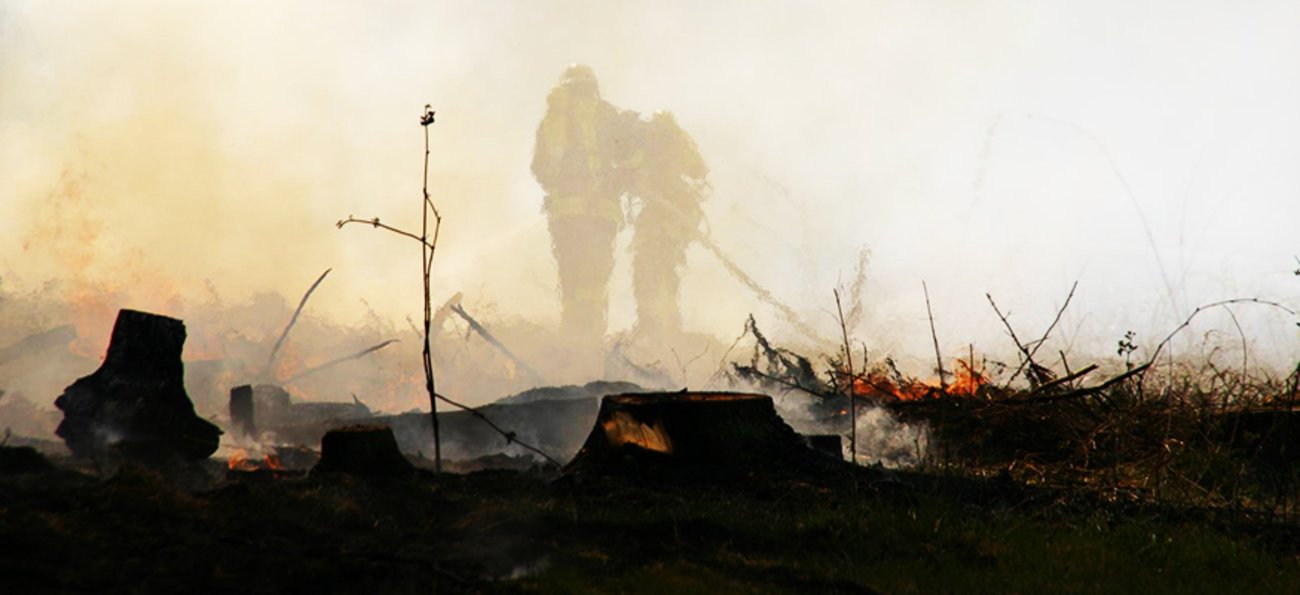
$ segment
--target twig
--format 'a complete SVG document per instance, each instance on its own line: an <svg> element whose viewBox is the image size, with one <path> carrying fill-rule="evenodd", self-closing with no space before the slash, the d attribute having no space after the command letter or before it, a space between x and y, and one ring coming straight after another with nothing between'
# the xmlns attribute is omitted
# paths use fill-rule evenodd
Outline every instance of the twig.
<svg viewBox="0 0 1300 595"><path fill-rule="evenodd" d="M324 370L344 362L358 359L381 349L393 343L400 342L396 339L391 339L349 355L338 358L308 369L293 376L282 382L286 385L295 381Z"/></svg>
<svg viewBox="0 0 1300 595"><path fill-rule="evenodd" d="M462 409L486 424L495 431L507 439L507 443L515 443L528 450L537 454L553 465L557 468L562 468L562 464L539 448L518 439L516 433L505 430L492 421L476 408L465 405L455 401L441 394L436 394L437 398L455 407Z"/></svg>
<svg viewBox="0 0 1300 595"><path fill-rule="evenodd" d="M812 388L803 385L795 381L788 380L765 373L752 366L747 366L735 365L736 371L743 376L754 376L761 380L776 384L792 389L800 391L821 399L829 399L835 397L836 395L827 394Z"/></svg>
<svg viewBox="0 0 1300 595"><path fill-rule="evenodd" d="M1052 331L1062 318L1063 313L1068 306L1078 286L1077 279L1073 284L1063 304L1058 310L1054 319L1042 336L1038 341L1033 350L1031 350L1030 355L1034 355L1050 335Z"/></svg>
<svg viewBox="0 0 1300 595"><path fill-rule="evenodd" d="M749 332L749 326L747 321L745 327L735 340L722 355L719 362L719 366L706 382L706 385L711 385L717 379L722 377L727 364L727 358L731 352ZM752 314L750 314L749 319L752 319Z"/></svg>
<svg viewBox="0 0 1300 595"><path fill-rule="evenodd" d="M1293 316L1297 315L1296 311L1277 302L1255 298L1234 298L1210 303L1199 306L1177 327L1157 345L1149 359L1147 366L1154 363L1162 350L1177 334L1190 325L1194 318L1207 309L1235 304L1257 304L1267 306L1281 310Z"/></svg>
<svg viewBox="0 0 1300 595"><path fill-rule="evenodd" d="M1032 353L1020 342L1006 316L1000 311L990 293L986 293L986 297L996 314L1003 323L1015 345L1019 349L1025 360L1007 380L1008 383L1014 380L1023 369L1024 371L1026 364L1030 371L1026 375L1035 386L1041 382L1037 375L1037 370L1032 358Z"/></svg>
<svg viewBox="0 0 1300 595"><path fill-rule="evenodd" d="M420 242L427 248L433 248L432 244L426 241L419 235L382 223L378 217L370 219L361 219L349 215L348 217L335 223L337 228L342 229L346 224L355 223L366 224L376 228L383 229Z"/></svg>
<svg viewBox="0 0 1300 595"><path fill-rule="evenodd" d="M850 438L850 446L851 462L857 465L857 457L858 453L856 431L857 426L856 419L857 404L856 397L855 376L852 363L852 354L838 289L833 289L836 304L838 319L842 335L844 354L844 360L848 373L846 392L849 402L851 427Z"/></svg>
<svg viewBox="0 0 1300 595"><path fill-rule="evenodd" d="M1061 359L1061 361L1067 377L1074 375L1069 365L1067 357L1064 350L1058 350L1058 353Z"/></svg>
<svg viewBox="0 0 1300 595"><path fill-rule="evenodd" d="M1152 364L1146 363L1125 372L1106 381L1099 385L1084 388L1057 395L1049 395L1032 398L1011 400L1005 402L1019 404L1040 403L1072 399L1085 396L1102 391L1122 381L1146 371Z"/></svg>
<svg viewBox="0 0 1300 595"><path fill-rule="evenodd" d="M1224 306L1238 333L1241 339L1243 352L1242 355L1242 377L1244 382L1248 374L1248 363L1249 347L1247 338L1237 318L1231 308Z"/></svg>
<svg viewBox="0 0 1300 595"><path fill-rule="evenodd" d="M759 284L726 255L712 238L705 233L701 233L697 239L710 253L714 255L725 268L744 285L748 288L762 301L778 309L785 319L807 337L819 343L824 343L825 339L809 325L790 307L778 299L768 290Z"/></svg>
<svg viewBox="0 0 1300 595"><path fill-rule="evenodd" d="M432 312L431 303L431 269L441 226L441 216L430 197L428 189L428 168L430 152L428 127L435 122L435 113L427 103L419 121L424 130L424 151L422 185L422 227L419 235L382 223L378 217L367 220L350 216L337 222L336 226L341 229L348 223L363 223L415 240L421 244L421 252L423 291L423 339L422 362L431 409L430 416L434 439L434 454L435 472L441 473L441 445L434 372L431 357L430 334ZM434 228L432 238L429 237L429 215L431 211L434 217Z"/></svg>
<svg viewBox="0 0 1300 595"><path fill-rule="evenodd" d="M428 163L430 154L428 128L435 120L435 113L427 103L424 113L421 117L420 122L424 130L424 141L425 147L423 167L422 192L423 198L422 209L422 230L420 238L422 255L423 293L423 323L424 337L422 353L422 360L426 381L426 389L429 396L431 408L431 421L435 445L435 471L441 474L441 446L435 383L435 376L432 364L430 339L431 319L431 269L441 225L441 217L428 192ZM432 242L428 242L428 219L431 210L435 219L434 232Z"/></svg>
<svg viewBox="0 0 1300 595"><path fill-rule="evenodd" d="M434 311L431 323L431 332L441 333L447 317L447 313L453 304L459 304L463 296L462 292L457 292L447 300L439 308ZM415 323L411 323L413 328Z"/></svg>
<svg viewBox="0 0 1300 595"><path fill-rule="evenodd" d="M471 329L481 336L484 340L531 376L537 383L545 383L544 378L533 368L517 356L494 336L481 324L466 312L460 304L454 303L449 306L450 310L458 315L467 322Z"/></svg>
<svg viewBox="0 0 1300 595"><path fill-rule="evenodd" d="M292 316L275 343L269 355L264 369L263 376L269 378L271 369L274 361L283 343L294 326L307 302L311 295L329 273L331 272L332 268L327 268L307 290L302 297Z"/></svg>
<svg viewBox="0 0 1300 595"><path fill-rule="evenodd" d="M923 281L923 289L932 337L934 346L941 391L946 392L946 382L941 353L938 340L928 292L928 288L925 281Z"/></svg>
<svg viewBox="0 0 1300 595"><path fill-rule="evenodd" d="M1021 399L1013 399L1013 401L1024 401L1058 386L1077 380L1097 369L1099 365L1091 364L1079 371L1043 384L1037 388L1031 391Z"/></svg>
<svg viewBox="0 0 1300 595"><path fill-rule="evenodd" d="M680 356L675 348L669 348L672 354L682 375L682 385L686 386L689 381L688 371L690 366L709 352L711 348L710 344L706 344L703 350L696 356L688 360L684 364L681 360Z"/></svg>

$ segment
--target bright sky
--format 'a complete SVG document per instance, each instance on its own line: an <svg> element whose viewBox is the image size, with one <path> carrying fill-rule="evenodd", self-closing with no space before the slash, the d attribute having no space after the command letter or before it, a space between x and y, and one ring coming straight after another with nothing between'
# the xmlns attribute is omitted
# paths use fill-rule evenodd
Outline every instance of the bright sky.
<svg viewBox="0 0 1300 595"><path fill-rule="evenodd" d="M1299 306L1300 204L1300 6L1293 2L611 2L125 2L8 0L0 5L0 276L8 290L60 283L132 283L136 307L163 309L176 298L203 299L212 288L229 301L270 289L295 298L327 266L336 271L313 305L345 321L360 321L368 304L395 321L419 313L417 245L361 227L336 230L332 223L349 214L418 227L422 105L434 105L432 191L446 218L435 281L438 300L457 291L497 316L556 321L559 307L539 188L528 171L533 138L549 90L569 62L593 66L607 100L627 109L673 111L712 166L714 193L705 207L713 235L734 259L828 336L834 335L832 287L851 278L860 250L870 250L865 322L853 332L873 349L926 356L931 348L920 282L928 282L941 342L1006 353L1010 346L984 298L990 291L1026 336L1042 332L1076 279L1080 288L1061 328L1104 353L1129 328L1151 345L1201 303L1230 297L1263 297ZM731 337L751 311L780 337L782 321L702 251L694 251L683 290L688 327ZM1288 318L1244 307L1236 311L1260 349L1284 363L1294 359L1297 331ZM613 330L633 323L626 258L614 280Z"/></svg>

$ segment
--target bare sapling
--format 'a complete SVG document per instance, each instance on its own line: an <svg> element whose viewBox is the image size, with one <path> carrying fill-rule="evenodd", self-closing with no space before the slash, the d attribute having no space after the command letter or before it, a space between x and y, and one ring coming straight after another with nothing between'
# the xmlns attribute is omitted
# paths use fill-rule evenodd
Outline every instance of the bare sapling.
<svg viewBox="0 0 1300 595"><path fill-rule="evenodd" d="M441 443L437 404L439 400L466 411L506 438L508 444L516 444L539 455L552 465L559 467L560 463L536 447L518 440L516 433L501 428L476 409L452 400L437 392L431 353L431 334L433 311L431 304L431 273L442 221L441 214L431 199L428 188L428 174L430 150L428 127L435 122L435 114L430 105L426 105L419 121L424 130L424 151L422 185L422 221L420 233L416 234L381 222L379 218L361 219L350 215L336 224L339 229L350 223L366 224L419 242L421 246L421 266L423 290L422 361L425 379L425 387L430 403L430 419L433 431L435 472L441 473ZM377 350L387 344L382 344L366 351ZM429 225L432 216L432 231Z"/></svg>
<svg viewBox="0 0 1300 595"><path fill-rule="evenodd" d="M430 197L428 189L429 137L428 128L435 120L435 114L430 105L426 105L419 121L424 130L424 150L421 205L422 221L420 233L416 234L381 223L378 217L367 220L356 218L350 215L336 224L340 228L350 223L364 223L418 241L421 246L421 254L423 290L423 338L422 359L426 388L431 408L430 416L434 441L434 458L435 472L441 473L441 444L439 427L435 376L431 358L430 333L432 315L430 278L433 258L435 254L442 218ZM430 215L434 216L432 236L429 231Z"/></svg>

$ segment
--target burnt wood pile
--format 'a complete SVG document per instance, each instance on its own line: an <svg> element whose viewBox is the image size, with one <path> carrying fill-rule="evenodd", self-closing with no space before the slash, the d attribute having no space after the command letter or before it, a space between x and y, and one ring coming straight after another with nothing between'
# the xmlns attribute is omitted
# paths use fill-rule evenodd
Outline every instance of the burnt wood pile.
<svg viewBox="0 0 1300 595"><path fill-rule="evenodd" d="M74 382L54 403L65 415L56 432L76 455L97 458L122 458L154 463L205 459L217 449L221 429L196 415L184 385L181 352L187 335L183 322L177 319L138 311L124 309L119 311L104 362L95 372Z"/></svg>

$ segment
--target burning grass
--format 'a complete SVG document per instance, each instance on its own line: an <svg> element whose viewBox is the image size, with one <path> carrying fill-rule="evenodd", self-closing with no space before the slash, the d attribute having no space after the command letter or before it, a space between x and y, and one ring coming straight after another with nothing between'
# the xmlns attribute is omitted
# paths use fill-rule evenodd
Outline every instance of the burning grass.
<svg viewBox="0 0 1300 595"><path fill-rule="evenodd" d="M1200 363L1159 357L1164 347L1200 313L1211 307L1247 303L1290 310L1275 303L1252 300L1227 300L1199 309L1153 349L1147 361L1132 361L1135 346L1131 333L1119 342L1120 362L1104 362L1072 370L1061 353L1061 372L1035 361L1036 349L1025 348L1007 326L1021 356L1018 364L1000 364L968 354L931 382L903 374L891 359L852 366L846 351L825 358L820 372L810 359L768 342L751 319L745 330L755 338L751 361L733 365L734 378L805 399L811 410L844 435L851 402L860 411L885 411L896 422L923 429L926 447L915 459L921 470L976 477L1001 477L1028 484L1084 491L1111 499L1215 509L1291 522L1296 518L1295 502L1300 493L1300 463L1290 453L1300 452L1300 366L1281 378L1261 368L1225 368L1208 359ZM858 450L859 457L880 461L881 453Z"/></svg>

